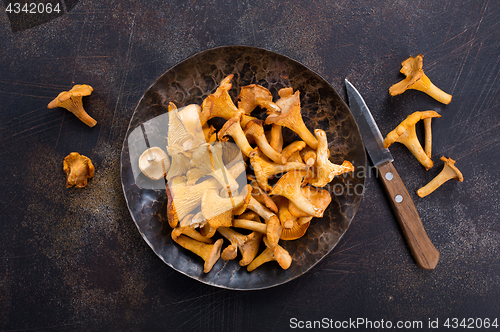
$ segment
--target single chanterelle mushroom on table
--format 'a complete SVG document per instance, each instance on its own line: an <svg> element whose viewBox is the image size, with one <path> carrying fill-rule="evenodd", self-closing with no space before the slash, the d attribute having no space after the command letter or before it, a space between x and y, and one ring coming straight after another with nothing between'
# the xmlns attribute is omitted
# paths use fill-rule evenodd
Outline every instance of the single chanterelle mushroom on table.
<svg viewBox="0 0 500 332"><path fill-rule="evenodd" d="M441 103L448 104L451 102L452 96L448 94L436 87L424 73L423 68L423 55L420 54L415 57L411 56L400 64L402 67L400 71L402 73L407 77L404 80L391 86L389 90L390 95L393 96L401 94L408 89L415 89L426 93Z"/></svg>
<svg viewBox="0 0 500 332"><path fill-rule="evenodd" d="M93 177L95 169L91 161L88 157L81 155L77 152L73 152L64 158L63 165L63 170L67 173L67 178L66 187L68 188L74 186L77 188L84 188L87 184L87 180Z"/></svg>
<svg viewBox="0 0 500 332"><path fill-rule="evenodd" d="M97 121L88 115L86 111L84 110L82 101L82 97L90 95L94 89L88 85L74 85L71 90L62 92L53 100L46 106L50 109L53 109L59 107L65 108L79 118L79 119L90 127L96 126Z"/></svg>
<svg viewBox="0 0 500 332"><path fill-rule="evenodd" d="M423 149L417 137L415 127L416 123L422 119L437 117L441 117L441 115L434 111L418 111L411 114L392 131L385 138L383 143L385 148L388 148L392 143L397 142L404 144L424 167L428 170L433 167L433 162Z"/></svg>
<svg viewBox="0 0 500 332"><path fill-rule="evenodd" d="M161 148L157 147L151 147L143 152L139 158L139 167L145 176L153 180L158 180L164 177L170 166L170 161L167 155Z"/></svg>
<svg viewBox="0 0 500 332"><path fill-rule="evenodd" d="M454 179L460 182L464 181L463 180L463 175L454 164L455 164L455 160L442 156L441 159L445 163L442 171L432 180L428 184L421 188L417 192L418 197L425 197L431 193L444 183L450 179Z"/></svg>

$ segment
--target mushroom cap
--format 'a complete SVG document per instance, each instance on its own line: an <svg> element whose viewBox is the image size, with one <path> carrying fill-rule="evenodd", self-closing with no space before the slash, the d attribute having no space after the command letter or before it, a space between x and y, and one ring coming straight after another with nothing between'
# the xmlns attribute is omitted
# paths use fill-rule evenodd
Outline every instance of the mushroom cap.
<svg viewBox="0 0 500 332"><path fill-rule="evenodd" d="M402 62L401 65L402 66L400 72L406 76L406 79L402 80L402 81L391 86L389 90L390 95L394 96L401 94L407 90L409 86L413 85L414 83L422 78L424 74L423 67L423 55L420 54L415 57L411 56Z"/></svg>
<svg viewBox="0 0 500 332"><path fill-rule="evenodd" d="M64 91L60 93L57 97L50 102L47 107L50 109L63 106L60 104L62 103L73 97L81 97L90 95L92 93L93 89L90 85L82 84L84 85L74 85L72 89L68 91Z"/></svg>
<svg viewBox="0 0 500 332"><path fill-rule="evenodd" d="M455 163L456 161L450 158L447 158L443 156L439 159L442 160L445 164L445 169L447 169L446 171L451 174L454 175L453 178L460 182L463 182L463 176L459 169L455 166Z"/></svg>
<svg viewBox="0 0 500 332"><path fill-rule="evenodd" d="M145 176L153 180L158 180L164 177L168 171L170 167L170 161L165 151L158 147L151 147L144 151L139 158L139 167Z"/></svg>
<svg viewBox="0 0 500 332"><path fill-rule="evenodd" d="M309 186L305 186L300 188L302 195L316 207L325 210L331 202L331 196L329 191L321 188ZM288 210L293 216L298 218L303 217L310 216L310 215L301 210L293 202L289 201L288 206Z"/></svg>
<svg viewBox="0 0 500 332"><path fill-rule="evenodd" d="M240 89L240 93L238 97L238 108L244 111L248 115L258 106L266 108L270 108L273 112L279 111L279 107L272 102L272 95L270 91L266 88L260 85L254 84L250 84L252 85L245 86Z"/></svg>
<svg viewBox="0 0 500 332"><path fill-rule="evenodd" d="M84 188L87 184L87 180L93 177L95 169L91 161L88 157L81 155L77 152L73 152L64 158L63 165L63 170L67 173L67 178L66 187L68 188L74 186L77 188Z"/></svg>
<svg viewBox="0 0 500 332"><path fill-rule="evenodd" d="M415 125L419 121L422 119L438 117L441 117L441 115L434 111L416 111L408 116L405 120L400 123L397 127L386 136L383 143L385 148L387 148L393 143L397 141L399 137L411 127Z"/></svg>

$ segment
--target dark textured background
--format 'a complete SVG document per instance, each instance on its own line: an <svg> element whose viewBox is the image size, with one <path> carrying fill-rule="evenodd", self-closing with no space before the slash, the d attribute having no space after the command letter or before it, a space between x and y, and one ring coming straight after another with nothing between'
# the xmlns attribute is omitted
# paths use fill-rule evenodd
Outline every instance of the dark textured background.
<svg viewBox="0 0 500 332"><path fill-rule="evenodd" d="M114 1L64 1L64 14L45 22L24 16L0 13L0 330L136 331L143 330L194 331L280 331L289 329L290 318L308 320L323 319L422 320L476 317L500 318L500 254L499 199L499 142L500 3L496 1L302 1L145 1L124 2ZM433 121L435 167L426 173L402 145L391 146L397 169L413 197L429 236L441 253L441 259L435 271L423 271L415 265L377 180L372 176L367 179L366 192L354 221L336 249L307 274L284 285L261 291L238 292L211 287L186 277L164 264L141 238L126 207L119 176L121 143L135 106L146 89L168 68L198 51L217 46L238 44L257 46L289 56L320 74L345 98L344 78L348 78L363 94L384 135L415 110L436 109L443 117ZM392 98L388 94L389 86L403 78L399 72L401 60L420 53L424 54L424 70L436 85L454 96L447 107L416 90ZM71 114L60 109L49 110L45 107L59 92L79 83L91 84L95 92L84 101L87 111L99 121L96 127L88 128ZM92 158L97 172L85 190L66 189L61 160L73 150ZM432 195L421 200L413 193L437 174L442 167L441 154L455 159L465 178L464 183L448 182Z"/></svg>

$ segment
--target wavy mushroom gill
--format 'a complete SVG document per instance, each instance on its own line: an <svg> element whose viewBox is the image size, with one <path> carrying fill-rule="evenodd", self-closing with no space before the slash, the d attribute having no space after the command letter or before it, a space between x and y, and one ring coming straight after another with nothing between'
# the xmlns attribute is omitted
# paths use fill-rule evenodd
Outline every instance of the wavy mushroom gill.
<svg viewBox="0 0 500 332"><path fill-rule="evenodd" d="M202 110L200 114L200 123L203 127L210 119L219 117L228 120L232 118L236 113L238 109L232 100L229 91L231 89L232 85L231 81L234 75L229 75L221 81L219 86L214 93L205 98L201 106ZM243 126L250 120L255 118L247 115L243 115L241 121Z"/></svg>
<svg viewBox="0 0 500 332"><path fill-rule="evenodd" d="M390 95L393 96L401 94L407 90L412 89L422 91L441 103L448 104L451 102L452 96L446 93L434 85L424 73L423 68L423 55L420 54L415 57L410 56L410 57L401 63L402 69L399 71L407 77L405 79L391 86L389 90Z"/></svg>
<svg viewBox="0 0 500 332"><path fill-rule="evenodd" d="M223 239L219 239L212 244L204 243L193 239L187 236L180 234L176 232L172 231L171 236L174 241L181 246L186 249L201 257L204 261L204 267L203 272L206 273L210 272L213 267L220 257L221 248L223 243Z"/></svg>
<svg viewBox="0 0 500 332"><path fill-rule="evenodd" d="M260 85L254 84L250 84L252 85L244 86L240 89L240 93L238 97L238 108L244 111L246 115L250 115L253 110L258 106L269 111L267 112L280 112L280 108L272 101L272 95L270 91L266 88Z"/></svg>
<svg viewBox="0 0 500 332"><path fill-rule="evenodd" d="M94 127L96 125L97 121L87 114L83 107L82 97L90 95L94 89L89 85L83 85L74 85L72 89L68 91L63 91L53 100L46 106L50 109L53 109L59 107L65 108L79 118L79 119L90 127Z"/></svg>
<svg viewBox="0 0 500 332"><path fill-rule="evenodd" d="M87 180L93 177L95 170L94 166L89 158L80 154L76 152L73 152L64 158L63 163L63 170L67 175L66 187L69 188L75 185L75 188L84 188L87 184Z"/></svg>

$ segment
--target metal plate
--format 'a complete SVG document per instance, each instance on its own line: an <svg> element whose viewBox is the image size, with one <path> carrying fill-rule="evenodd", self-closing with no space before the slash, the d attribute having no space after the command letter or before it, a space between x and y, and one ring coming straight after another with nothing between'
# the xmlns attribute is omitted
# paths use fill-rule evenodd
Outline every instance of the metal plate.
<svg viewBox="0 0 500 332"><path fill-rule="evenodd" d="M240 290L264 289L285 283L307 272L334 248L347 229L360 203L365 180L366 158L364 147L356 124L349 110L332 86L318 75L299 63L286 57L263 49L243 46L227 46L204 51L185 60L168 70L147 90L134 111L122 147L121 176L125 198L132 217L145 241L163 261L174 269L201 282L218 287ZM268 262L250 273L238 265L239 257L231 261L219 260L209 273L203 273L203 263L202 259L174 243L170 236L170 228L166 219L167 195L163 184L150 186L145 178L137 175L136 157L144 146L144 136L132 134L140 131L147 132L148 140L165 141L162 125L158 121L167 110L168 102L174 102L179 108L194 103L200 105L207 96L214 92L221 80L229 74L234 74L231 95L235 100L241 87L253 83L262 85L270 90L276 101L279 89L292 86L294 90L300 90L302 113L305 122L309 129L321 128L327 132L332 162L339 163L348 159L355 167L355 173L335 178L328 188L332 195L332 201L322 218L314 218L306 233L302 238L292 241L280 241L280 245L290 252L293 262L288 270L281 269L276 262ZM284 137L287 144L298 138L288 134Z"/></svg>

